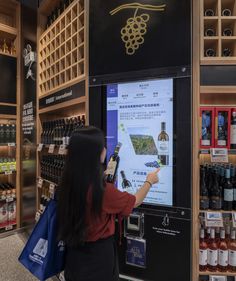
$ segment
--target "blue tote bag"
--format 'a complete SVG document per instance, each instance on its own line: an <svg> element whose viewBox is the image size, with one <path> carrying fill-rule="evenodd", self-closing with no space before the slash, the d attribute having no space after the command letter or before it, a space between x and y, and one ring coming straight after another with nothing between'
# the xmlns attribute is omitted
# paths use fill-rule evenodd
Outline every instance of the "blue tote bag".
<svg viewBox="0 0 236 281"><path fill-rule="evenodd" d="M56 208L57 204L55 200L51 200L48 204L44 212L40 218L25 246L19 258L19 261L35 276L40 280L43 281L59 273L64 270L65 247L63 242L57 240L57 229Z"/></svg>

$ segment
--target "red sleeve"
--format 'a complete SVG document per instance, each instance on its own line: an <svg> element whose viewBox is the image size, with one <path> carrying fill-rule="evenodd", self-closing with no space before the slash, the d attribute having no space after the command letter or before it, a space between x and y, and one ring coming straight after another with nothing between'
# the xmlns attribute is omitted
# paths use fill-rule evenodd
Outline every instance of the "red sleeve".
<svg viewBox="0 0 236 281"><path fill-rule="evenodd" d="M126 192L122 192L120 191L112 184L107 183L106 186L104 195L103 208L104 212L108 213L109 214L118 214L124 216L129 216L131 213L134 207L136 201L136 197Z"/></svg>

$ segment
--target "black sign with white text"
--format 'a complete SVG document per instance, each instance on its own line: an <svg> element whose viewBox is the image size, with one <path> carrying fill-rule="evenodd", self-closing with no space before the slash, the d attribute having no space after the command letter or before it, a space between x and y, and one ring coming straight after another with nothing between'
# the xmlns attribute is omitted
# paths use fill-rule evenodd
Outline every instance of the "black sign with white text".
<svg viewBox="0 0 236 281"><path fill-rule="evenodd" d="M58 104L68 101L78 98L79 98L84 96L85 88L85 83L84 81L77 84L62 90L52 94L46 97L41 98L39 102L39 107L40 109L45 108Z"/></svg>

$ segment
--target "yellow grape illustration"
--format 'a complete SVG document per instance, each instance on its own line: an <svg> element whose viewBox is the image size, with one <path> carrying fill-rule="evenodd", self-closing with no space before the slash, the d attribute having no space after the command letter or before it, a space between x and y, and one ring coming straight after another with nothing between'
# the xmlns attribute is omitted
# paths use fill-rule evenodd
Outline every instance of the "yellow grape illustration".
<svg viewBox="0 0 236 281"><path fill-rule="evenodd" d="M121 29L121 38L125 45L127 55L134 55L135 53L139 48L145 41L144 37L147 32L147 25L150 19L150 15L146 13L141 13L143 14L138 15L139 10L158 11L164 11L166 6L167 5L152 6L154 5L143 5L139 3L131 3L133 4L128 4L122 5L118 7L110 12L111 15L114 15L120 11L126 9L135 9L134 15L126 21L126 25Z"/></svg>

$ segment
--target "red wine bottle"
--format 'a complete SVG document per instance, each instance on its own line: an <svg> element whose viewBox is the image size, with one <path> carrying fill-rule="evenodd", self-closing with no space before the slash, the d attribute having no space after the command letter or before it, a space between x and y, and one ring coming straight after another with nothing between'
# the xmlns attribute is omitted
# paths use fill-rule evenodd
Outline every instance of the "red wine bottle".
<svg viewBox="0 0 236 281"><path fill-rule="evenodd" d="M116 179L117 173L118 168L120 160L119 153L120 149L122 145L121 143L118 143L113 154L112 154L108 163L106 174L107 174L106 181L110 183L114 183Z"/></svg>

